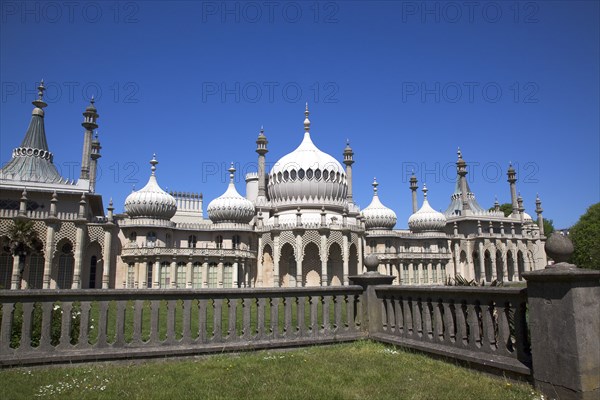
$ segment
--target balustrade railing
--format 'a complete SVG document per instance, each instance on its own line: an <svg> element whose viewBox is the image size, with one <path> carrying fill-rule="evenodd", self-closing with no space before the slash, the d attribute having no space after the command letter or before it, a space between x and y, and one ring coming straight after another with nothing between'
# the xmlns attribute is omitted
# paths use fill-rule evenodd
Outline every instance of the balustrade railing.
<svg viewBox="0 0 600 400"><path fill-rule="evenodd" d="M382 322L380 331L370 336L392 338L392 342L443 355L461 358L466 361L475 361L515 372L528 374L531 358L526 317L527 294L525 288L421 287L386 286L375 287L377 298L381 305Z"/></svg>
<svg viewBox="0 0 600 400"><path fill-rule="evenodd" d="M197 290L54 290L0 291L0 366L37 363L196 354L220 351L268 348L355 340L365 335L361 331L362 288L358 286L320 288Z"/></svg>

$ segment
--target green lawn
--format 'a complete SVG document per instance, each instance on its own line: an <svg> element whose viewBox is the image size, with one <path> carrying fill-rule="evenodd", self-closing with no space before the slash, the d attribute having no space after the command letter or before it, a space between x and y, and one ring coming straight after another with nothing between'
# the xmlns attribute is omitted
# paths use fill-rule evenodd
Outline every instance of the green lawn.
<svg viewBox="0 0 600 400"><path fill-rule="evenodd" d="M484 399L539 399L540 395L528 385L492 377L422 355L402 351L379 343L361 341L356 343L297 349L286 351L267 351L220 355L181 360L86 364L66 366L19 368L0 370L0 398L4 400L41 398L72 399L268 399Z"/></svg>

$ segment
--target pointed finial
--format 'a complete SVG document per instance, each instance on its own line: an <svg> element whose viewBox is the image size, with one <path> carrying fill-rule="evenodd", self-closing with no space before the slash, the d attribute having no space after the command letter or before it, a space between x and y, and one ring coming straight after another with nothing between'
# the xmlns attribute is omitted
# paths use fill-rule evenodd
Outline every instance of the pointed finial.
<svg viewBox="0 0 600 400"><path fill-rule="evenodd" d="M46 90L43 79L42 79L37 89L38 89L38 98L32 102L33 105L38 108L43 108L47 106L47 103L43 101L44 91Z"/></svg>
<svg viewBox="0 0 600 400"><path fill-rule="evenodd" d="M230 168L228 169L230 177L230 182L233 183L234 181L234 174L236 170L234 166L234 162L232 161L230 165Z"/></svg>
<svg viewBox="0 0 600 400"><path fill-rule="evenodd" d="M108 208L109 210L114 208L113 205L113 201L112 196L109 201L109 206Z"/></svg>
<svg viewBox="0 0 600 400"><path fill-rule="evenodd" d="M53 192L51 201L53 202L57 202L58 201L57 197L57 193L55 189Z"/></svg>
<svg viewBox="0 0 600 400"><path fill-rule="evenodd" d="M90 101L90 102L93 106L95 103L94 95L92 95Z"/></svg>
<svg viewBox="0 0 600 400"><path fill-rule="evenodd" d="M377 188L379 184L378 183L376 180L376 178L375 176L372 184L375 197L377 194L378 189Z"/></svg>
<svg viewBox="0 0 600 400"><path fill-rule="evenodd" d="M458 147L457 151L458 159L461 160L462 160L462 150L461 152L460 147Z"/></svg>
<svg viewBox="0 0 600 400"><path fill-rule="evenodd" d="M310 125L309 114L308 103L306 103L305 110L304 128L307 133L308 133L310 129Z"/></svg>
<svg viewBox="0 0 600 400"><path fill-rule="evenodd" d="M156 166L158 163L157 158L156 160L156 155L154 152L152 160L150 160L152 175L153 176L155 175L156 167Z"/></svg>
<svg viewBox="0 0 600 400"><path fill-rule="evenodd" d="M424 200L428 199L427 198L427 194L428 190L425 183L423 183L423 187L422 189L424 197Z"/></svg>

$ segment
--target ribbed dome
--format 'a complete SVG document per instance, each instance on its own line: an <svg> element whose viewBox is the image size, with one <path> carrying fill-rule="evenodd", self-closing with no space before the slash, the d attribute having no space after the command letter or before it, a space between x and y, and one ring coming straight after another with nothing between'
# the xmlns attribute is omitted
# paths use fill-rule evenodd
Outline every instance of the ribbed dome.
<svg viewBox="0 0 600 400"><path fill-rule="evenodd" d="M299 200L308 199L319 200L319 203L327 202L340 203L345 200L347 192L347 183L345 171L341 164L333 157L317 148L310 138L310 122L308 118L308 107L305 112L306 118L304 122L305 130L304 139L296 149L279 160L270 171L268 187L270 197L274 203L292 203Z"/></svg>
<svg viewBox="0 0 600 400"><path fill-rule="evenodd" d="M152 173L147 184L141 189L130 194L125 201L125 210L129 217L136 218L151 218L164 219L168 220L172 218L176 212L177 208L176 201L171 195L161 189L157 182L155 173L157 162L155 154L150 162Z"/></svg>
<svg viewBox="0 0 600 400"><path fill-rule="evenodd" d="M420 209L409 217L408 222L409 229L413 232L424 232L439 231L443 230L446 224L446 217L440 212L434 210L429 204L427 197L427 189L425 185L423 186L424 198L423 203Z"/></svg>
<svg viewBox="0 0 600 400"><path fill-rule="evenodd" d="M365 226L367 230L376 229L393 229L397 221L397 217L394 211L383 205L379 199L377 188L378 184L375 178L373 184L374 195L371 202L362 212L362 214L365 219Z"/></svg>
<svg viewBox="0 0 600 400"><path fill-rule="evenodd" d="M249 200L241 196L236 190L234 182L234 175L235 169L232 164L229 170L230 174L230 182L226 191L220 196L210 202L207 208L208 215L212 222L217 223L222 222L249 223L254 216L255 212L253 203Z"/></svg>

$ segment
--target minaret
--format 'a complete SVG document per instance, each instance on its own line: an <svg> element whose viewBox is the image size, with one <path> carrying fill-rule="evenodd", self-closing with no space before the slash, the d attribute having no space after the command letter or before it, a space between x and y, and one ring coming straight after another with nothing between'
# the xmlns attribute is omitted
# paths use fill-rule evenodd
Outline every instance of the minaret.
<svg viewBox="0 0 600 400"><path fill-rule="evenodd" d="M343 161L346 166L346 172L348 188L347 195L347 199L348 203L353 203L352 184L352 166L354 162L353 157L354 154L352 148L350 147L349 140L347 140L347 143L343 153L344 161Z"/></svg>
<svg viewBox="0 0 600 400"><path fill-rule="evenodd" d="M497 196L495 196L494 209L495 212L500 212L500 206Z"/></svg>
<svg viewBox="0 0 600 400"><path fill-rule="evenodd" d="M256 141L257 146L256 151L258 154L258 198L266 198L266 192L265 188L266 184L265 165L265 156L268 151L267 147L268 141L264 133L264 129L262 126L260 132Z"/></svg>
<svg viewBox="0 0 600 400"><path fill-rule="evenodd" d="M417 192L418 186L418 182L413 170L409 183L410 181L410 189L412 193L412 210L413 214L417 212L418 211Z"/></svg>
<svg viewBox="0 0 600 400"><path fill-rule="evenodd" d="M91 156L90 175L90 192L94 193L95 189L97 170L97 161L101 156L100 152L101 148L100 141L99 142L97 131L91 145L91 153L90 158Z"/></svg>
<svg viewBox="0 0 600 400"><path fill-rule="evenodd" d="M458 159L456 163L457 169L457 173L459 176L460 181L461 199L461 205L462 215L465 215L465 211L470 210L467 194L468 194L466 177L467 173L466 167L466 163L463 159L461 149L460 151L460 147L457 152L458 156Z"/></svg>
<svg viewBox="0 0 600 400"><path fill-rule="evenodd" d="M522 224L524 221L524 213L525 209L523 205L523 199L520 193L519 192L517 199L518 209L518 211L520 218Z"/></svg>
<svg viewBox="0 0 600 400"><path fill-rule="evenodd" d="M83 113L84 119L81 125L85 128L81 167L80 179L90 180L90 168L92 145L92 135L94 130L98 128L96 121L99 116L96 111L97 111L94 105L95 101L92 95L90 104Z"/></svg>
<svg viewBox="0 0 600 400"><path fill-rule="evenodd" d="M539 230L540 235L542 236L545 234L544 229L543 218L542 214L543 210L541 206L541 199L539 198L539 194L536 195L536 200L535 205L536 203L536 208L535 210L537 215L537 219Z"/></svg>
<svg viewBox="0 0 600 400"><path fill-rule="evenodd" d="M512 214L515 219L518 215L518 207L516 187L516 182L517 182L515 169L513 167L511 162L507 172L508 179L507 180L510 185L510 189L512 209Z"/></svg>

